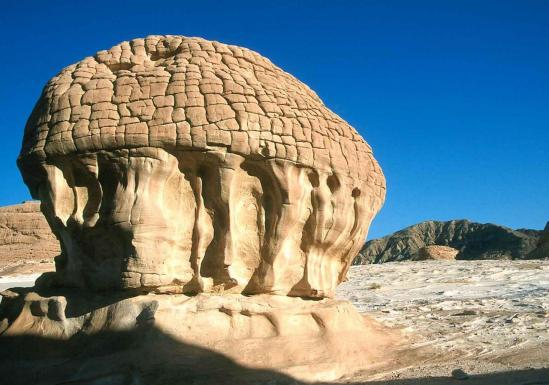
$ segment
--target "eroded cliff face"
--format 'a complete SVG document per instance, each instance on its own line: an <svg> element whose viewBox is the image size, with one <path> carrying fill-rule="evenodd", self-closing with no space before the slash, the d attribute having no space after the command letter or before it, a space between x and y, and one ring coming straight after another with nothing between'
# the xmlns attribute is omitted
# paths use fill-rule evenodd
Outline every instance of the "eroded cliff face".
<svg viewBox="0 0 549 385"><path fill-rule="evenodd" d="M40 211L40 202L29 201L22 204L0 207L0 275L4 275L33 272L48 270L52 267L53 258L60 254L59 242L52 233L44 217Z"/></svg>
<svg viewBox="0 0 549 385"><path fill-rule="evenodd" d="M422 248L434 245L450 247L458 251L454 258L467 260L482 259L528 259L533 257L530 253L536 248L541 232L537 230L527 230L523 229L513 230L503 226L470 222L466 220L456 220L447 222L429 221L420 223L409 227L388 236L366 242L364 246L355 260L353 264L377 263L415 259Z"/></svg>
<svg viewBox="0 0 549 385"><path fill-rule="evenodd" d="M309 88L255 52L201 39L176 36L154 36L120 44L66 68L48 83L27 124L24 141L18 164L33 196L41 200L44 213L61 243L62 252L56 263L55 284L101 290L120 288L173 293L230 292L251 294L266 293L311 297L331 297L366 237L370 223L385 198L385 179L367 144L353 128L323 105L322 101Z"/></svg>

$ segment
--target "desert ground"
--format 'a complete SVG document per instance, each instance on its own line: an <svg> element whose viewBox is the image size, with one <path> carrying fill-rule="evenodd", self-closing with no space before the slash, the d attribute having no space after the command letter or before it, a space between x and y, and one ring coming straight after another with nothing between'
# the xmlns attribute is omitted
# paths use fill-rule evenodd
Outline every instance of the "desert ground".
<svg viewBox="0 0 549 385"><path fill-rule="evenodd" d="M353 376L352 381L381 381L388 384L415 384L415 382L400 382L396 380L433 377L433 382L416 382L450 384L460 380L451 378L452 370L460 369L469 376L467 383L490 384L549 384L549 364L549 261L423 261L419 262L400 262L352 267L347 281L339 287L338 296L351 300L361 313L366 314L384 325L400 330L405 338L401 352L391 365L374 373L364 373Z"/></svg>
<svg viewBox="0 0 549 385"><path fill-rule="evenodd" d="M418 262L399 262L374 265L352 266L347 279L338 289L338 298L351 300L362 314L402 335L402 342L395 353L395 359L372 370L341 379L341 383L364 383L396 385L445 384L460 383L459 377L467 377L465 384L502 384L535 385L549 384L549 261L422 261ZM1 290L11 286L31 286L38 274L3 275L0 279ZM451 373L458 369L462 371L461 375Z"/></svg>

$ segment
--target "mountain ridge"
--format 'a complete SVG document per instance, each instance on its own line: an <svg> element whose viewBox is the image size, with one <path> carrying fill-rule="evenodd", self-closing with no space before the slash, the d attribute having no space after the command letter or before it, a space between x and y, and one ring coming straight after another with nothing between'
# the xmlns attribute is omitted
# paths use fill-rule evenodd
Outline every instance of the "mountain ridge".
<svg viewBox="0 0 549 385"><path fill-rule="evenodd" d="M549 258L544 252L533 252L539 248L544 234L549 233L549 225L545 230L523 229L513 229L492 223L478 223L464 219L446 221L426 221L410 226L381 238L367 241L353 262L355 265L407 260L415 259L420 249L432 245L452 247L458 251L456 259L470 260L483 259L520 259Z"/></svg>

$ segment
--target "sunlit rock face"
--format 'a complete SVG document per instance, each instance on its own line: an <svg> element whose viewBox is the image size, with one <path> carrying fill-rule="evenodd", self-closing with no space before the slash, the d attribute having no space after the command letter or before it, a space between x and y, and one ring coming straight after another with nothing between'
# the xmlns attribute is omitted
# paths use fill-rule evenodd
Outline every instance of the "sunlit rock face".
<svg viewBox="0 0 549 385"><path fill-rule="evenodd" d="M331 297L362 245L372 219L382 205L385 194L385 180L369 146L353 128L326 107L311 89L252 50L199 39L177 36L156 36L124 42L64 69L47 84L27 124L18 164L33 196L42 201L42 209L61 244L62 252L56 261L56 284L96 290L125 289L174 293L227 292L251 294L265 293L309 297Z"/></svg>

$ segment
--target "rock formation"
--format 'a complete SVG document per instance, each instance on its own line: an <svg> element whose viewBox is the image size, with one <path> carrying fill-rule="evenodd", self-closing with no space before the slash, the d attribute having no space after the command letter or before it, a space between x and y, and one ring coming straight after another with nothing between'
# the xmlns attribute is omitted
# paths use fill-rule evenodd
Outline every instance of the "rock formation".
<svg viewBox="0 0 549 385"><path fill-rule="evenodd" d="M18 164L33 197L41 200L43 212L62 247L56 262L56 273L41 277L37 293L22 290L5 293L3 337L24 333L62 339L90 333L103 333L131 329L146 322L181 341L211 349L247 366L276 368L306 378L332 378L382 358L387 338L372 332L349 304L331 299L365 238L372 219L383 203L386 182L369 146L355 130L323 104L313 91L260 55L247 49L199 39L176 36L154 36L125 42L65 68L47 84L28 121Z"/></svg>
<svg viewBox="0 0 549 385"><path fill-rule="evenodd" d="M464 220L455 220L446 222L428 221L411 226L388 236L366 242L364 246L355 260L354 264L380 263L392 261L411 260L416 259L422 248L434 245L450 247L457 250L456 259L472 260L481 259L525 259L534 258L528 254L536 247L541 231L524 229L513 230L506 227L493 224L483 224L471 222Z"/></svg>
<svg viewBox="0 0 549 385"><path fill-rule="evenodd" d="M211 291L215 287L248 294L271 293L317 297L331 296L365 237L371 220L382 204L385 191L384 177L369 147L353 128L324 106L321 100L306 86L253 51L202 39L173 36L158 36L124 42L68 67L48 82L29 120L18 164L33 196L42 201L44 213L61 243L62 253L57 264L57 279L64 284L94 289L137 288L175 292Z"/></svg>
<svg viewBox="0 0 549 385"><path fill-rule="evenodd" d="M0 275L18 273L24 271L26 266L40 264L41 262L49 268L51 260L60 253L59 244L48 225L44 217L40 211L40 203L31 201L16 205L0 207Z"/></svg>
<svg viewBox="0 0 549 385"><path fill-rule="evenodd" d="M427 260L455 260L455 258L459 252L459 251L453 248L446 246L431 245L429 246L425 246L419 249L415 255L413 255L411 259L416 261Z"/></svg>
<svg viewBox="0 0 549 385"><path fill-rule="evenodd" d="M528 259L549 259L549 223L548 221L540 237L535 249L528 255Z"/></svg>

